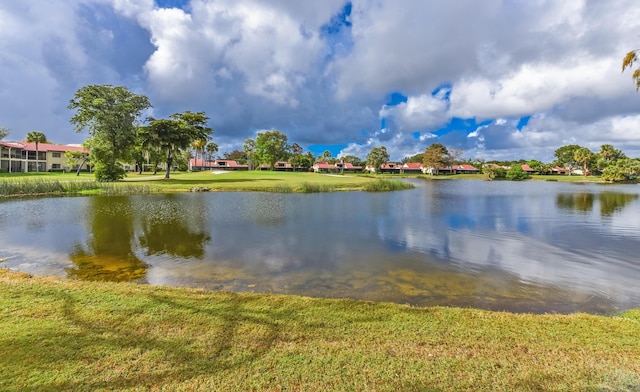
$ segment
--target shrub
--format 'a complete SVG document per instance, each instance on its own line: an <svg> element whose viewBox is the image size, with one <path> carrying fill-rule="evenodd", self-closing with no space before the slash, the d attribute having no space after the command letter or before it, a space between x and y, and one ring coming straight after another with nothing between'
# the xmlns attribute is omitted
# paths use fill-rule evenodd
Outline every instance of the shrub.
<svg viewBox="0 0 640 392"><path fill-rule="evenodd" d="M94 167L96 180L102 182L110 182L119 180L125 178L125 171L123 167L119 164L115 162L96 162Z"/></svg>
<svg viewBox="0 0 640 392"><path fill-rule="evenodd" d="M521 166L517 165L514 165L506 174L506 178L513 181L520 181L524 180L528 178L528 174L523 170Z"/></svg>

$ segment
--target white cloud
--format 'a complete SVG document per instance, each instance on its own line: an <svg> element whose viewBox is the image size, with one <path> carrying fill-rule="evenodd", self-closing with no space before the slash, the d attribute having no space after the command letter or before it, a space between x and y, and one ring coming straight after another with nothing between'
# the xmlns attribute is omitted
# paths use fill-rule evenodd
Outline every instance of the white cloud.
<svg viewBox="0 0 640 392"><path fill-rule="evenodd" d="M134 91L148 95L158 117L184 110L204 110L210 116L216 139L226 146L239 146L258 129L278 128L301 144L348 144L347 150L363 156L376 144L384 144L396 159L419 152L433 141L466 148L468 155L550 159L556 147L573 141L593 148L608 142L632 155L639 150L636 129L640 108L640 96L635 94L629 73L620 74L620 61L625 52L639 46L640 10L635 0L585 1L436 1L406 0L402 2L353 0L349 26L336 24L324 29L345 6L345 1L293 2L286 0L191 0L185 10L159 8L153 0L73 0L55 4L36 0L5 1L0 4L0 107L4 108L0 126L12 127L11 137L20 138L33 129L41 130L57 142L79 142L85 137L70 131L68 101L79 87L88 84L126 84ZM468 134L458 129L444 134L439 129L453 118L495 121ZM392 92L405 95L408 101L394 106L383 106ZM522 130L515 129L520 116L533 116ZM384 131L379 130L381 117L385 119Z"/></svg>
<svg viewBox="0 0 640 392"><path fill-rule="evenodd" d="M597 59L585 57L571 64L526 64L516 71L502 78L493 80L482 78L471 80L463 80L456 84L451 93L451 115L465 118L469 117L492 118L499 116L522 116L534 112L546 111L573 97L594 95L602 97L610 97L628 90L628 81L621 78L619 70L619 59ZM602 75L610 75L604 79Z"/></svg>
<svg viewBox="0 0 640 392"><path fill-rule="evenodd" d="M424 94L417 96L408 97L407 101L393 106L384 105L380 111L380 117L390 120L394 123L398 130L406 132L411 132L428 129L445 123L448 119L448 103L445 97L449 90L443 89L434 95L430 94Z"/></svg>

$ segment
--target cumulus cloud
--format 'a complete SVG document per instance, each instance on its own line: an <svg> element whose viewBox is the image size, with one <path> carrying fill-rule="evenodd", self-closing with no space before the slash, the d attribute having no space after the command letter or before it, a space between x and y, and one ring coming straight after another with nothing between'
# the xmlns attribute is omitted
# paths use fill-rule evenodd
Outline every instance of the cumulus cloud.
<svg viewBox="0 0 640 392"><path fill-rule="evenodd" d="M1 126L12 127L11 137L19 138L34 129L42 130L54 141L76 143L84 138L70 131L68 101L77 89L88 84L125 84L134 91L148 95L158 117L185 110L203 110L209 115L217 143L229 149L240 148L244 139L255 135L256 130L278 128L301 145L321 144L347 145L343 152L363 156L375 145L385 144L395 160L421 151L433 142L466 149L465 156L552 159L553 149L572 141L595 149L602 143L612 143L629 154L640 150L635 130L639 124L640 97L634 92L629 73L620 74L620 60L627 51L639 46L640 10L634 0L505 2L500 0L418 1L327 0L322 2L202 0L190 0L184 8L163 8L152 0L77 0L54 4L33 0L0 3L0 73ZM385 104L392 92L406 96L406 101L393 105ZM481 123L481 127L458 126L459 122ZM522 116L532 117L524 127L518 124Z"/></svg>
<svg viewBox="0 0 640 392"><path fill-rule="evenodd" d="M424 94L417 96L408 97L407 101L393 106L384 105L380 112L380 117L389 120L394 125L397 130L405 132L414 132L429 129L444 124L448 119L448 101L446 97L450 89L441 89L435 94Z"/></svg>

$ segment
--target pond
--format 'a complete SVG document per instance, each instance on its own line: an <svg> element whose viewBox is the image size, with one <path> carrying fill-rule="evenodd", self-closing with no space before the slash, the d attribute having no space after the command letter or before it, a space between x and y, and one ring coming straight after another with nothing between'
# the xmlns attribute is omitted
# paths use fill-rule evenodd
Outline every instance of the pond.
<svg viewBox="0 0 640 392"><path fill-rule="evenodd" d="M310 194L242 193L195 193L135 196L102 196L3 200L0 204L0 259L6 259L0 266L35 274L86 280L120 281L243 292L275 293L394 302L419 306L441 305L536 313L581 311L598 314L608 314L640 306L640 186L540 182L434 181L414 180L416 189L386 193L345 192Z"/></svg>

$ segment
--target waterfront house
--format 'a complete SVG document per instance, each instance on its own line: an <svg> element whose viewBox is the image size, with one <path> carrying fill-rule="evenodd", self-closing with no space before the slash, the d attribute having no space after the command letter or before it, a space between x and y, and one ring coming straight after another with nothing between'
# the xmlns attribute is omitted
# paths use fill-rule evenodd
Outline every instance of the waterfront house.
<svg viewBox="0 0 640 392"><path fill-rule="evenodd" d="M77 164L69 161L65 155L67 151L80 152L88 156L89 151L80 145L65 145L46 143L38 143L37 153L36 151L36 142L18 142L0 141L0 171L17 173L18 172L27 172L66 171L77 170Z"/></svg>

